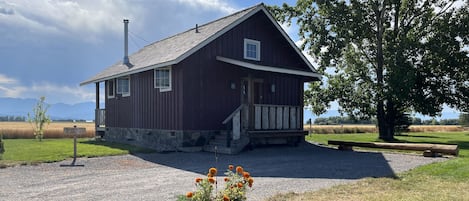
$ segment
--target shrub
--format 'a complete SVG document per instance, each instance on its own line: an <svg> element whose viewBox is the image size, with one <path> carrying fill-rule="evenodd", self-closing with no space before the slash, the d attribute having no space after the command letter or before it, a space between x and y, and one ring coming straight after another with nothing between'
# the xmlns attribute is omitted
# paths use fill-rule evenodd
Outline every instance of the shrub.
<svg viewBox="0 0 469 201"><path fill-rule="evenodd" d="M243 201L247 199L246 195L247 187L252 187L254 180L251 176L250 173L245 171L241 166L237 166L235 170L234 165L229 165L228 169L225 173L225 187L221 191L217 192L213 192L214 187L215 189L218 183L216 178L217 170L216 168L210 168L207 175L206 179L198 178L195 179L196 190L193 192L187 192L186 195L181 195L178 197L178 201L239 201Z"/></svg>
<svg viewBox="0 0 469 201"><path fill-rule="evenodd" d="M33 114L28 113L28 120L31 124L33 128L33 132L35 137L40 141L42 141L44 133L45 127L47 125L51 122L50 118L47 114L47 111L49 107L50 106L45 103L45 97L40 97L40 98L36 105L33 109Z"/></svg>

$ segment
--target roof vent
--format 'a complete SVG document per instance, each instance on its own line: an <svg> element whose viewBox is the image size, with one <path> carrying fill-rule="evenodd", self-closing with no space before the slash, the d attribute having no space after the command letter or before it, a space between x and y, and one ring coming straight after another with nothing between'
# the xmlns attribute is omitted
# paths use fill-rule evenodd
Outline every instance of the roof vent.
<svg viewBox="0 0 469 201"><path fill-rule="evenodd" d="M195 31L195 33L199 33L198 26L198 24L196 24Z"/></svg>
<svg viewBox="0 0 469 201"><path fill-rule="evenodd" d="M129 66L130 66L130 64L128 56L128 26L129 20L127 19L125 19L123 20L124 24L124 53L123 64Z"/></svg>

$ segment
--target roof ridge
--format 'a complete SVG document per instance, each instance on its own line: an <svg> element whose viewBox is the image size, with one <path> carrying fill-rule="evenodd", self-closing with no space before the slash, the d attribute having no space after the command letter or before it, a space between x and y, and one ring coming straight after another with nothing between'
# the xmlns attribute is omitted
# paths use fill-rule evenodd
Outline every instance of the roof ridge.
<svg viewBox="0 0 469 201"><path fill-rule="evenodd" d="M197 27L200 28L216 22L233 16L252 9L252 10L260 6L264 6L264 4L263 3L259 3L259 4L249 7L231 14L214 20L208 22ZM191 31L195 30L195 27L187 30L170 36L153 42L147 45L146 45L138 51L136 52L139 52L145 48L146 47L151 46L162 41L164 41L175 37Z"/></svg>

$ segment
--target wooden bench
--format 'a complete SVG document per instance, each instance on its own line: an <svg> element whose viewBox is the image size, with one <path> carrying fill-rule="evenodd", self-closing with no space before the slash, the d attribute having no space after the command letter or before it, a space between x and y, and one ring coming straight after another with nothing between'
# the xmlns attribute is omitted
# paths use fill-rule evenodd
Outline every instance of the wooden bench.
<svg viewBox="0 0 469 201"><path fill-rule="evenodd" d="M352 150L352 146L365 147L373 148L390 149L410 150L419 151L424 151L423 155L427 157L432 157L437 156L441 154L447 154L457 156L459 152L458 145L435 144L405 143L391 143L369 142L359 142L343 141L329 140L327 144L334 145L339 145L338 150Z"/></svg>

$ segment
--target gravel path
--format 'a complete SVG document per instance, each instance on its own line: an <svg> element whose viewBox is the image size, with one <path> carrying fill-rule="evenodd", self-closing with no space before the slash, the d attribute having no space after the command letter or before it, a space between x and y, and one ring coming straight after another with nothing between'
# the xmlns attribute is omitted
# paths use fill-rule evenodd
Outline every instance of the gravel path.
<svg viewBox="0 0 469 201"><path fill-rule="evenodd" d="M60 164L69 164L71 160L58 163L43 164L36 166L21 166L12 168L0 169L0 200L173 200L178 195L194 189L193 179L206 175L208 168L214 166L218 168L221 176L223 171L229 164L242 165L255 179L253 189L247 193L249 200L262 200L274 194L284 192L302 192L324 188L339 184L356 181L366 177L388 177L424 164L446 160L445 158L426 158L415 155L393 154L369 152L346 152L305 143L297 147L267 147L244 152L238 155L216 155L212 153L164 153L118 156L95 158L81 158L77 160L77 164L83 164L85 167L60 167ZM223 185L222 176L217 180Z"/></svg>

